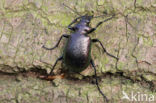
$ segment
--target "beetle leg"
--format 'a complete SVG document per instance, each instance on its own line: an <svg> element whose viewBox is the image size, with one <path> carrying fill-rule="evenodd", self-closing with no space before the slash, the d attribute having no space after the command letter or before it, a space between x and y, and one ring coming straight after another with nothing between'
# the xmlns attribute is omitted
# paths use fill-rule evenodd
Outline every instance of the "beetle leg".
<svg viewBox="0 0 156 103"><path fill-rule="evenodd" d="M95 27L88 31L88 34L93 32L103 23L107 21L112 19L114 16L113 14L113 16L102 21L98 23Z"/></svg>
<svg viewBox="0 0 156 103"><path fill-rule="evenodd" d="M63 56L61 56L58 58L57 59L54 64L51 70L50 74L51 76L55 67L58 62L59 61L63 59Z"/></svg>
<svg viewBox="0 0 156 103"><path fill-rule="evenodd" d="M57 48L59 44L63 37L68 38L69 38L70 35L64 34L63 34L58 41L54 47L50 48L48 48L43 45L42 48L46 49L47 50L52 50L56 48L56 46Z"/></svg>
<svg viewBox="0 0 156 103"><path fill-rule="evenodd" d="M118 60L119 59L115 56L107 52L100 40L96 39L92 39L92 42L96 42L100 43L100 44L102 47L105 53L109 56L114 58Z"/></svg>
<svg viewBox="0 0 156 103"><path fill-rule="evenodd" d="M103 96L107 103L108 103L108 99L107 98L101 90L98 83L96 71L96 69L93 59L92 61L92 58L90 62L94 70L94 74L95 72L94 76L95 74L96 85L101 95Z"/></svg>
<svg viewBox="0 0 156 103"><path fill-rule="evenodd" d="M64 74L58 75L54 75L56 76L52 75L52 74L55 67L58 62L59 61L63 59L63 56L61 56L58 58L57 59L54 64L49 75L44 76L44 75L39 76L40 79L51 80L53 80L57 78L64 78Z"/></svg>

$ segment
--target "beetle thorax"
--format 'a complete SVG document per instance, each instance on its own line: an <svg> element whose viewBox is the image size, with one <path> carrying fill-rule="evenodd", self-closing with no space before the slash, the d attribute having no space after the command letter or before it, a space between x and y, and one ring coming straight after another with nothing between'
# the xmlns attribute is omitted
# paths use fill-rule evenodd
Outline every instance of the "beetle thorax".
<svg viewBox="0 0 156 103"><path fill-rule="evenodd" d="M89 23L83 21L79 21L81 22L74 26L77 28L76 31L82 34L86 34L91 28L89 27Z"/></svg>
<svg viewBox="0 0 156 103"><path fill-rule="evenodd" d="M82 27L78 29L78 33L79 32L82 34L86 34L90 29L90 27L84 26L86 27Z"/></svg>

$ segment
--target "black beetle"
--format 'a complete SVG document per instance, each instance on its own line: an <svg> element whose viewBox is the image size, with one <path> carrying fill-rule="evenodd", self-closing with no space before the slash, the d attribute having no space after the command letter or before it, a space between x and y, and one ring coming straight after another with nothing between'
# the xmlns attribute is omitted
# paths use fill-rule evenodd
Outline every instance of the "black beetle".
<svg viewBox="0 0 156 103"><path fill-rule="evenodd" d="M94 17L92 16L85 15L77 18L72 22L68 25L68 29L72 30L74 32L70 35L65 34L63 35L62 35L56 44L53 48L48 48L43 45L43 48L47 50L52 50L56 48L59 44L62 38L64 37L68 39L68 41L65 48L63 55L62 55L58 58L54 64L50 73L51 76L52 74L54 69L58 61L63 60L63 61L68 68L73 68L70 70L73 70L75 72L80 72L87 68L90 63L94 69L96 81L96 84L99 91L106 100L107 103L108 101L108 99L107 98L100 89L98 83L96 73L96 68L93 60L91 57L91 44L94 43L99 42L102 47L104 52L108 55L118 60L118 58L107 52L103 45L102 44L100 40L96 39L92 39L87 35L95 31L102 23L107 21L113 18L114 16L114 15L107 19L100 22L95 26L97 27L91 28L89 25L91 21ZM75 23L78 23L73 26L71 26Z"/></svg>

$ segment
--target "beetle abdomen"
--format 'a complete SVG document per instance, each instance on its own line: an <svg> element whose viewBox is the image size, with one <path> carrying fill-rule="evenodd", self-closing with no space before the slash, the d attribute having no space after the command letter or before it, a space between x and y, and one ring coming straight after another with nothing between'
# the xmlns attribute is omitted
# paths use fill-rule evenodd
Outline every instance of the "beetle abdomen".
<svg viewBox="0 0 156 103"><path fill-rule="evenodd" d="M73 34L75 35L71 35L71 37L70 37L66 46L65 54L64 55L64 61L66 65L74 71L79 72L81 71L89 65L90 61L90 53L91 49L90 51L91 42L90 37L88 37L84 35L78 34Z"/></svg>

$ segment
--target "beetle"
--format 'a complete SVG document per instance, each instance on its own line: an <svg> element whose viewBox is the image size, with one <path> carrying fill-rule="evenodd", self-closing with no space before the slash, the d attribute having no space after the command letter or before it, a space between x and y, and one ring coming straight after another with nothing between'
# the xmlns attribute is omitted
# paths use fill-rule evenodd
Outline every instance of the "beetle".
<svg viewBox="0 0 156 103"><path fill-rule="evenodd" d="M104 20L98 23L97 24L94 28L90 27L90 23L93 18L94 18L93 15L90 16L86 14L87 15L80 16L75 19L68 25L68 29L69 29L73 32L69 35L67 34L63 34L59 39L55 46L51 48L48 48L43 45L42 48L46 49L47 50L53 50L58 47L58 46L63 37L64 38L68 39L65 47L64 52L55 62L50 73L51 76L52 74L54 69L58 62L59 61L63 60L63 61L67 67L71 69L72 71L76 72L80 72L84 70L86 68L91 64L94 70L96 82L97 87L99 91L103 97L106 101L107 103L108 101L108 100L106 96L104 95L99 86L98 83L96 71L96 68L93 60L91 57L91 47L92 43L96 43L96 42L100 44L103 49L103 50L107 55L116 59L117 61L118 59L117 57L113 55L108 52L107 51L100 40L98 39L92 39L87 35L93 32L103 23L113 18L116 15L112 15L111 17ZM76 24L73 26L71 25Z"/></svg>

